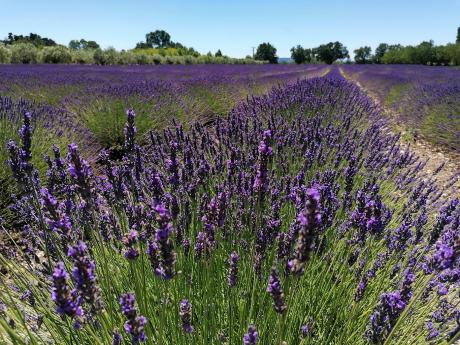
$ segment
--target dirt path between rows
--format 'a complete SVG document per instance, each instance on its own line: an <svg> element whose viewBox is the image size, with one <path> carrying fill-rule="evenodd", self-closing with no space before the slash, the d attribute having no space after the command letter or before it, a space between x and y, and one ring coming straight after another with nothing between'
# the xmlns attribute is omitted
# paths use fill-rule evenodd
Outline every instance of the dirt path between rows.
<svg viewBox="0 0 460 345"><path fill-rule="evenodd" d="M428 160L423 170L426 176L425 178L427 181L443 162L444 164L442 170L436 175L436 182L443 192L442 199L455 198L460 198L460 180L447 189L446 186L454 175L460 174L460 155L448 150L436 146L426 141L421 138L417 138L415 142L410 142L400 139L402 148L410 147L410 150L416 154L422 160ZM397 128L400 133L403 138L406 130L396 123L398 114L381 103L377 96L367 89L359 82L349 77L344 73L343 69L339 67L340 74L345 78L353 82L370 97L383 114L390 122L393 128ZM394 134L395 130L389 127L388 129Z"/></svg>

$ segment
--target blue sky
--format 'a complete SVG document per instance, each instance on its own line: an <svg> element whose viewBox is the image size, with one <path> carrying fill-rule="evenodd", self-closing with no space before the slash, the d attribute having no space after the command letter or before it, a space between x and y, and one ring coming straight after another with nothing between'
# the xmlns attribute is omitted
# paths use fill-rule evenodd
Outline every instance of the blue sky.
<svg viewBox="0 0 460 345"><path fill-rule="evenodd" d="M42 1L0 0L0 38L6 36L8 32L23 34L34 32L64 44L75 38L95 39L103 47L113 46L118 49L128 49L134 47L135 43L144 39L145 33L157 29L164 29L170 33L173 40L194 48L203 53L220 49L225 54L236 57L243 57L252 52L252 47L269 40L277 49L279 57L288 57L292 46L301 44L305 47L315 47L322 43L338 40L345 44L351 52L359 46L369 45L374 49L379 42L410 44L416 44L423 40L433 39L438 45L454 41L457 28L460 24L460 0L384 0L316 1L228 0L224 1L210 0L195 1L163 0L114 0L110 1L86 0L54 0Z"/></svg>

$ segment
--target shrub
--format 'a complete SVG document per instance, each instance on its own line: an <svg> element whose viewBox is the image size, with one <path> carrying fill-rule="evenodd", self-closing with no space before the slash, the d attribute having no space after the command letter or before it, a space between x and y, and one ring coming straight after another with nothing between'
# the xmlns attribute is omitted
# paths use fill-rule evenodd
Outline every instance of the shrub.
<svg viewBox="0 0 460 345"><path fill-rule="evenodd" d="M173 56L166 56L165 63L168 64L174 64L176 60Z"/></svg>
<svg viewBox="0 0 460 345"><path fill-rule="evenodd" d="M103 52L105 56L105 58L106 64L111 65L117 64L119 53L112 47L106 48Z"/></svg>
<svg viewBox="0 0 460 345"><path fill-rule="evenodd" d="M101 49L96 49L93 54L93 59L95 64L102 65L106 65L107 63L106 57L104 53Z"/></svg>
<svg viewBox="0 0 460 345"><path fill-rule="evenodd" d="M18 63L29 64L37 62L38 52L37 48L33 44L29 43L19 43L12 46L11 51L11 63Z"/></svg>
<svg viewBox="0 0 460 345"><path fill-rule="evenodd" d="M68 48L61 46L53 46L51 47L44 47L38 54L39 58L38 60L43 63L70 63L72 60L72 56Z"/></svg>
<svg viewBox="0 0 460 345"><path fill-rule="evenodd" d="M156 64L156 65L165 63L165 60L163 56L159 55L153 55L152 58L153 63Z"/></svg>
<svg viewBox="0 0 460 345"><path fill-rule="evenodd" d="M82 64L94 64L95 62L93 57L94 53L94 51L90 50L76 50L71 53L73 63Z"/></svg>
<svg viewBox="0 0 460 345"><path fill-rule="evenodd" d="M9 49L3 45L0 45L0 64L6 64L11 62L11 53Z"/></svg>
<svg viewBox="0 0 460 345"><path fill-rule="evenodd" d="M116 63L122 65L132 65L137 63L137 56L134 54L130 52L123 51L119 53L118 53L116 57L117 58Z"/></svg>
<svg viewBox="0 0 460 345"><path fill-rule="evenodd" d="M153 60L149 58L149 56L145 54L134 54L135 60L136 58L136 63L140 65L145 65L151 63L153 63Z"/></svg>

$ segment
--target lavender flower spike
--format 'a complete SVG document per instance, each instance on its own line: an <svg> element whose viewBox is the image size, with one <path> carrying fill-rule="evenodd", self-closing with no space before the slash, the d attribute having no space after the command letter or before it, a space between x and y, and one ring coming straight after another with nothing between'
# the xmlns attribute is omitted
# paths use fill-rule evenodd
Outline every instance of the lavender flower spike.
<svg viewBox="0 0 460 345"><path fill-rule="evenodd" d="M182 327L185 332L190 334L193 333L194 329L193 325L191 324L192 312L191 314L192 308L191 304L187 299L183 299L180 303L179 308L179 312L182 323Z"/></svg>
<svg viewBox="0 0 460 345"><path fill-rule="evenodd" d="M277 313L282 314L286 311L287 307L284 301L284 293L282 289L280 280L279 280L276 268L273 267L270 275L268 284L267 288L267 292L271 294L273 298L273 305Z"/></svg>
<svg viewBox="0 0 460 345"><path fill-rule="evenodd" d="M128 319L125 323L124 328L127 333L131 335L132 340L132 344L136 345L141 342L145 342L147 338L144 331L144 328L148 320L142 315L138 315L137 316L138 312L135 306L135 298L134 294L128 293L122 295L119 302L121 307L122 314Z"/></svg>
<svg viewBox="0 0 460 345"><path fill-rule="evenodd" d="M61 315L66 315L72 318L75 317L83 317L83 310L80 305L80 300L76 298L76 294L70 290L70 288L67 283L68 279L68 274L65 268L64 263L59 262L55 268L52 277L53 282L52 291L52 299L56 305L56 312Z"/></svg>
<svg viewBox="0 0 460 345"><path fill-rule="evenodd" d="M300 223L300 228L295 249L294 258L289 261L288 265L290 269L294 274L299 275L303 274L305 267L305 265L308 260L313 242L316 235L317 229L321 222L320 201L320 195L318 189L314 188L307 189L307 198L304 210L299 213L297 221Z"/></svg>
<svg viewBox="0 0 460 345"><path fill-rule="evenodd" d="M246 345L255 345L257 342L258 333L256 327L252 325L251 324L248 328L248 333L246 333L243 337L243 344Z"/></svg>
<svg viewBox="0 0 460 345"><path fill-rule="evenodd" d="M231 288L232 287L236 286L237 281L238 269L238 263L240 258L237 252L236 253L235 251L231 253L228 261L229 265L228 284Z"/></svg>

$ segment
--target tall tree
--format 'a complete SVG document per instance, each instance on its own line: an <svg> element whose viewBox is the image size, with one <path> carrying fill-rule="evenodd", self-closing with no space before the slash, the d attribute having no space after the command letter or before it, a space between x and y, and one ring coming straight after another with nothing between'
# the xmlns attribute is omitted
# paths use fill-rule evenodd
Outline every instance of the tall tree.
<svg viewBox="0 0 460 345"><path fill-rule="evenodd" d="M291 58L296 62L294 63L300 64L305 63L307 60L305 49L300 45L295 46L297 47L292 47L291 50Z"/></svg>
<svg viewBox="0 0 460 345"><path fill-rule="evenodd" d="M377 47L375 51L374 58L374 62L379 64L382 63L382 59L389 47L388 44L384 43L380 43Z"/></svg>
<svg viewBox="0 0 460 345"><path fill-rule="evenodd" d="M75 50L95 49L99 49L100 47L98 43L92 40L88 41L84 39L79 39L81 40L71 40L68 45L69 48Z"/></svg>
<svg viewBox="0 0 460 345"><path fill-rule="evenodd" d="M338 60L348 58L349 54L347 49L341 42L335 41L337 42L330 42L326 44L321 45L315 49L315 54L317 55L317 59L328 64L331 64Z"/></svg>
<svg viewBox="0 0 460 345"><path fill-rule="evenodd" d="M255 59L258 60L267 61L271 63L276 64L278 63L278 58L276 54L277 50L274 46L267 42L268 43L263 42L265 43L261 43L258 47L255 55Z"/></svg>
<svg viewBox="0 0 460 345"><path fill-rule="evenodd" d="M215 57L222 57L223 55L220 49L217 49L219 50L215 53Z"/></svg>
<svg viewBox="0 0 460 345"><path fill-rule="evenodd" d="M364 46L354 50L355 56L354 58L356 63L361 64L365 64L371 62L371 47L367 46Z"/></svg>
<svg viewBox="0 0 460 345"><path fill-rule="evenodd" d="M171 37L166 31L162 30L157 30L153 32L151 32L146 34L146 43L151 47L165 48L170 46L172 42L171 41Z"/></svg>
<svg viewBox="0 0 460 345"><path fill-rule="evenodd" d="M457 34L456 43L459 44L460 44L460 27L459 26L457 30Z"/></svg>

